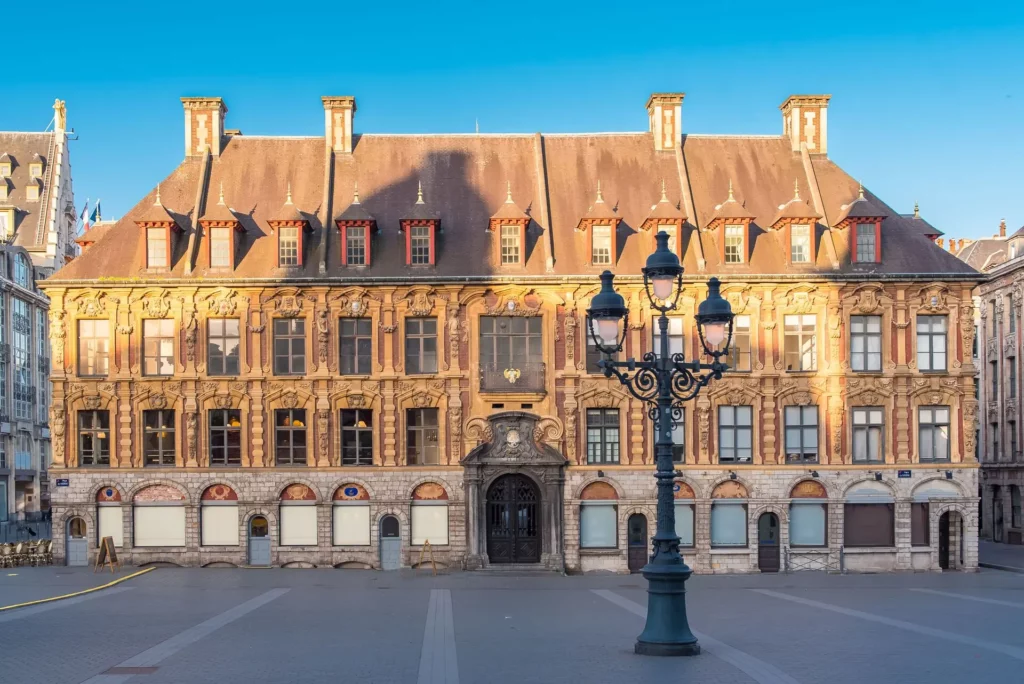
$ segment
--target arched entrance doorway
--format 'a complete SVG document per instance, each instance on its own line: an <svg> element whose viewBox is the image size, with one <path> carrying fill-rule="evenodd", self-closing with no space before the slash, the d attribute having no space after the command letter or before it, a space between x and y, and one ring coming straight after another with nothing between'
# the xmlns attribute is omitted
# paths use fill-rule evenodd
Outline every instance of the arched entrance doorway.
<svg viewBox="0 0 1024 684"><path fill-rule="evenodd" d="M66 550L66 565L71 566L88 566L88 551L87 526L85 520L80 517L73 517L67 521L65 546Z"/></svg>
<svg viewBox="0 0 1024 684"><path fill-rule="evenodd" d="M640 514L633 514L628 518L627 529L628 553L628 568L631 573L639 573L647 563L649 544L647 521L646 515Z"/></svg>
<svg viewBox="0 0 1024 684"><path fill-rule="evenodd" d="M489 562L496 564L539 562L541 553L540 496L537 486L530 478L516 473L499 477L488 489L486 500L487 530L487 550Z"/></svg>
<svg viewBox="0 0 1024 684"><path fill-rule="evenodd" d="M758 566L761 572L778 572L780 568L780 553L779 524L778 517L773 513L768 512L761 515L758 520Z"/></svg>
<svg viewBox="0 0 1024 684"><path fill-rule="evenodd" d="M958 511L947 511L939 517L938 544L938 563L940 568L944 570L959 569L963 566L963 536L962 517Z"/></svg>
<svg viewBox="0 0 1024 684"><path fill-rule="evenodd" d="M380 560L382 570L398 570L401 566L401 541L399 520L394 515L388 515L381 519L379 527Z"/></svg>
<svg viewBox="0 0 1024 684"><path fill-rule="evenodd" d="M250 566L271 566L271 539L269 533L269 524L266 517L259 515L250 518L248 529L248 561Z"/></svg>

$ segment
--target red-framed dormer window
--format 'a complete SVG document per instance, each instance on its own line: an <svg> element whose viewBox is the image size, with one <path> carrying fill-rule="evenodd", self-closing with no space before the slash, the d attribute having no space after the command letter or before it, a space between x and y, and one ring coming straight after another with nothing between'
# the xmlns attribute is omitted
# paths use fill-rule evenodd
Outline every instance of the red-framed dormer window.
<svg viewBox="0 0 1024 684"><path fill-rule="evenodd" d="M725 223L723 233L724 237L723 242L723 262L727 264L740 264L747 261L747 225L743 223Z"/></svg>
<svg viewBox="0 0 1024 684"><path fill-rule="evenodd" d="M413 266L434 266L436 262L436 243L437 221L430 219L402 220L402 228L405 235L405 241L406 265Z"/></svg>
<svg viewBox="0 0 1024 684"><path fill-rule="evenodd" d="M788 259L790 264L811 264L815 262L815 224L808 222L787 222L785 229Z"/></svg>
<svg viewBox="0 0 1024 684"><path fill-rule="evenodd" d="M373 224L369 221L348 221L338 220L337 225L339 230L340 254L341 264L347 266L369 266L372 262L372 244Z"/></svg>
<svg viewBox="0 0 1024 684"><path fill-rule="evenodd" d="M206 247L205 251L208 264L211 269L233 269L235 265L235 258L237 241L236 234L244 231L239 221L229 220L200 221L206 237Z"/></svg>
<svg viewBox="0 0 1024 684"><path fill-rule="evenodd" d="M873 222L859 222L854 224L853 257L853 261L857 263L879 263L881 259L881 219Z"/></svg>
<svg viewBox="0 0 1024 684"><path fill-rule="evenodd" d="M160 226L161 227L150 227L146 228L147 261L147 268L165 268L169 267L170 246L170 232L168 228Z"/></svg>
<svg viewBox="0 0 1024 684"><path fill-rule="evenodd" d="M595 266L609 266L615 263L615 243L613 226L610 224L593 224L590 229L591 237L591 263Z"/></svg>
<svg viewBox="0 0 1024 684"><path fill-rule="evenodd" d="M278 228L278 265L282 267L302 266L302 233L300 227L288 225L290 226L282 226Z"/></svg>

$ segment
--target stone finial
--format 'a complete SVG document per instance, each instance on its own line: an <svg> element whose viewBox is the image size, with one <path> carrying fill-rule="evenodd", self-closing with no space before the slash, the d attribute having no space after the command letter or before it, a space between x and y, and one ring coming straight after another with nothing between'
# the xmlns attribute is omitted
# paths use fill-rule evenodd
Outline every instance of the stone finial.
<svg viewBox="0 0 1024 684"><path fill-rule="evenodd" d="M602 194L601 182L599 179L597 182L597 192L596 203L604 203L603 195Z"/></svg>
<svg viewBox="0 0 1024 684"><path fill-rule="evenodd" d="M360 204L358 185L357 181L354 182L353 204Z"/></svg>
<svg viewBox="0 0 1024 684"><path fill-rule="evenodd" d="M515 204L512 197L511 186L510 181L507 181L507 193L506 204Z"/></svg>
<svg viewBox="0 0 1024 684"><path fill-rule="evenodd" d="M423 196L422 186L422 182L418 180L418 184L417 199L416 204L422 205L425 204Z"/></svg>
<svg viewBox="0 0 1024 684"><path fill-rule="evenodd" d="M917 201L915 201L914 208L914 213L913 215L915 219L920 219L920 216L919 205Z"/></svg>

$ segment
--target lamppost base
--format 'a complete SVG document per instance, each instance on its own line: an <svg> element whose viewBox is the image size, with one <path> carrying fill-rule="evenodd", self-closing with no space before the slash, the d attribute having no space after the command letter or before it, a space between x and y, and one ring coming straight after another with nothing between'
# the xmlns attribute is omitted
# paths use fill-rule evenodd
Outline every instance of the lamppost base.
<svg viewBox="0 0 1024 684"><path fill-rule="evenodd" d="M675 657L684 656L694 656L699 655L701 651L699 643L695 642L691 644L662 644L637 641L634 648L634 652L639 655Z"/></svg>
<svg viewBox="0 0 1024 684"><path fill-rule="evenodd" d="M694 656L700 653L698 640L689 629L685 601L685 583L692 573L689 567L677 557L677 562L651 563L643 568L642 573L648 583L648 607L645 628L637 640L634 650L636 654L654 656Z"/></svg>

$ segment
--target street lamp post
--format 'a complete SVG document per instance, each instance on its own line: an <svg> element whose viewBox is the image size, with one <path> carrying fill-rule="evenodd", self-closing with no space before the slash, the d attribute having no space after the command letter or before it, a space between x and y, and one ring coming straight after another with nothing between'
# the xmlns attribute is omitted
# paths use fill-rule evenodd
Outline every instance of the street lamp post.
<svg viewBox="0 0 1024 684"><path fill-rule="evenodd" d="M606 377L615 376L634 396L649 405L648 414L657 426L656 457L657 509L657 529L652 541L653 553L642 572L648 583L648 608L645 628L635 644L635 652L642 655L687 656L700 654L700 647L688 624L685 602L685 583L692 573L679 552L680 540L676 533L673 488L676 475L672 458L672 423L681 420L684 402L694 398L713 379L720 379L729 366L720 359L726 355L731 341L733 316L729 302L720 296L718 278L708 280L708 296L699 306L695 318L703 352L714 360L710 363L686 361L682 353L670 354L667 313L675 308L682 290L683 269L677 256L667 248L668 234L659 231L656 250L648 258L643 273L645 290L652 307L659 312L660 350L645 353L642 360L612 361L610 355L622 349L628 327L628 312L623 298L613 287L614 274L606 270L601 276L602 287L588 308L589 331L596 346L605 356L599 363Z"/></svg>

